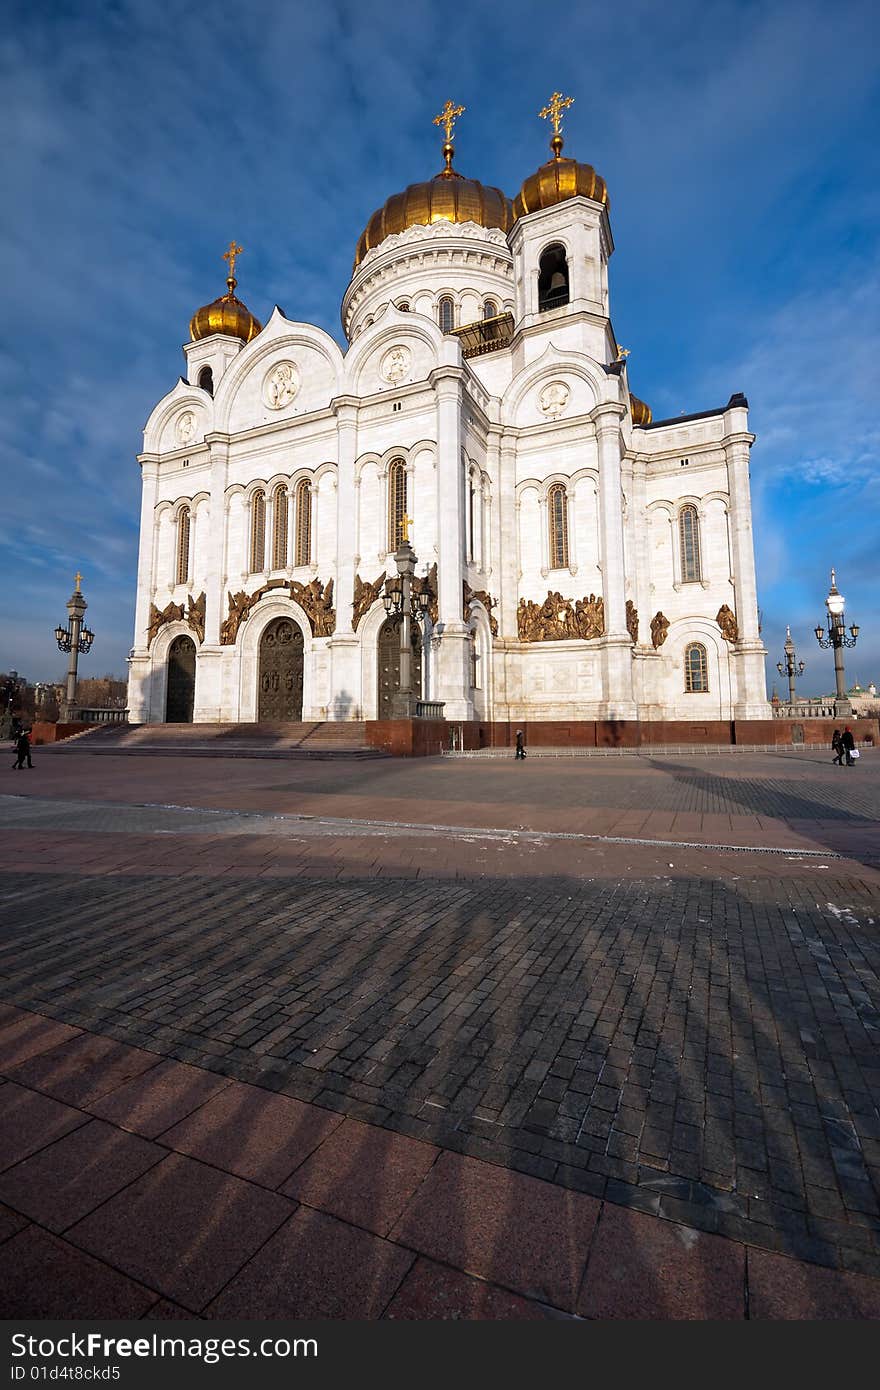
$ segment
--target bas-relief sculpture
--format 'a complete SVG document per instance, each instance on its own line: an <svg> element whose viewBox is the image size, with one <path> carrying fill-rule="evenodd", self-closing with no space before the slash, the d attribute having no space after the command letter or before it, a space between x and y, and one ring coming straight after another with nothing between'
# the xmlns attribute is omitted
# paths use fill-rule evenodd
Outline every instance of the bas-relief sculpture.
<svg viewBox="0 0 880 1390"><path fill-rule="evenodd" d="M386 381L392 384L397 384L403 380L409 370L411 359L411 353L405 346L399 345L391 349L385 356L382 361L380 372L381 377Z"/></svg>
<svg viewBox="0 0 880 1390"><path fill-rule="evenodd" d="M539 409L546 418L554 420L564 413L570 397L570 389L563 381L553 381L544 387L539 396Z"/></svg>
<svg viewBox="0 0 880 1390"><path fill-rule="evenodd" d="M354 587L354 596L352 606L352 627L355 632L361 620L372 606L375 601L381 597L386 579L386 575L384 571L374 583L363 582L359 575L355 574Z"/></svg>
<svg viewBox="0 0 880 1390"><path fill-rule="evenodd" d="M423 576L413 576L412 591L414 596L426 591L430 596L428 612L433 627L437 625L439 612L438 603L437 566L436 561L432 566L427 575Z"/></svg>
<svg viewBox="0 0 880 1390"><path fill-rule="evenodd" d="M200 644L204 641L206 601L206 595L203 591L195 601L190 594L187 599L187 606L171 602L163 609L159 610L155 603L151 603L147 635L148 646L152 643L162 628L170 622L185 621L195 633Z"/></svg>
<svg viewBox="0 0 880 1390"><path fill-rule="evenodd" d="M519 639L528 642L571 640L590 640L603 636L605 630L604 599L593 594L578 600L574 604L559 593L548 591L547 597L541 604L524 598L520 598L517 614Z"/></svg>
<svg viewBox="0 0 880 1390"><path fill-rule="evenodd" d="M488 613L490 632L493 637L498 637L498 623L493 611L498 602L485 590L473 591L465 579L463 585L463 616L466 623L469 618L469 611L472 601L479 601Z"/></svg>
<svg viewBox="0 0 880 1390"><path fill-rule="evenodd" d="M228 614L221 626L220 645L233 645L236 641L239 630L254 608L267 593L280 590L287 590L291 598L296 601L307 615L313 636L324 637L332 635L335 630L336 616L333 606L333 580L324 584L316 578L308 585L276 579L268 582L252 594L240 590L236 594L228 593Z"/></svg>
<svg viewBox="0 0 880 1390"><path fill-rule="evenodd" d="M266 376L263 386L263 402L269 409L280 410L292 402L299 390L299 373L295 364L289 361L284 361L276 364Z"/></svg>
<svg viewBox="0 0 880 1390"><path fill-rule="evenodd" d="M174 430L176 442L182 446L190 442L194 436L195 430L195 414L191 411L184 411L177 419Z"/></svg>
<svg viewBox="0 0 880 1390"><path fill-rule="evenodd" d="M725 640L732 644L738 642L738 625L735 615L728 605L723 604L716 615L716 621Z"/></svg>
<svg viewBox="0 0 880 1390"><path fill-rule="evenodd" d="M639 619L638 612L632 600L627 600L625 605L626 611L626 623L627 629L633 643L637 645L639 634Z"/></svg>
<svg viewBox="0 0 880 1390"><path fill-rule="evenodd" d="M652 639L652 644L655 650L659 649L663 645L666 640L669 628L669 621L660 610L652 618L650 626Z"/></svg>

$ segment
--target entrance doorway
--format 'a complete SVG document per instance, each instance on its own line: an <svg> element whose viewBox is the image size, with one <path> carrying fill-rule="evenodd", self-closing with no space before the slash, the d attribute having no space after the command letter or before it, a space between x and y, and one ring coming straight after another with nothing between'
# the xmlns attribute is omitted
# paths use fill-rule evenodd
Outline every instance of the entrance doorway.
<svg viewBox="0 0 880 1390"><path fill-rule="evenodd" d="M302 718L303 694L304 644L302 631L296 622L287 618L278 618L268 626L261 637L259 653L259 689L258 722L299 722Z"/></svg>
<svg viewBox="0 0 880 1390"><path fill-rule="evenodd" d="M178 636L173 641L169 650L167 674L166 722L193 722L195 680L196 650L194 642L187 636Z"/></svg>
<svg viewBox="0 0 880 1390"><path fill-rule="evenodd" d="M378 640L378 719L392 719L392 698L400 690L400 631L401 617L387 619L380 630ZM420 629L417 623L413 622L411 628L412 664L412 688L415 700L422 699L422 645Z"/></svg>

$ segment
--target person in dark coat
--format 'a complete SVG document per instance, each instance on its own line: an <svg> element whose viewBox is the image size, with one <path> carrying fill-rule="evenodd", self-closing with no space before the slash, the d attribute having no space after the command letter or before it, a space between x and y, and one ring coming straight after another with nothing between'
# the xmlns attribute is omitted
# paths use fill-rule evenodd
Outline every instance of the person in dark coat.
<svg viewBox="0 0 880 1390"><path fill-rule="evenodd" d="M525 759L526 754L525 753L524 734L522 730L517 730L516 735L516 744L515 759Z"/></svg>
<svg viewBox="0 0 880 1390"><path fill-rule="evenodd" d="M854 737L850 728L846 725L841 740L842 748L846 756L846 765L851 766L855 765L852 753L855 747L855 742Z"/></svg>
<svg viewBox="0 0 880 1390"><path fill-rule="evenodd" d="M843 759L844 749L840 730L835 728L833 732L831 743L832 750L835 755L833 762L841 766L843 765Z"/></svg>
<svg viewBox="0 0 880 1390"><path fill-rule="evenodd" d="M32 769L33 766L31 758L30 745L30 735L28 730L22 729L16 740L16 745L17 761L13 766L13 770L23 769L25 757L27 760L27 767Z"/></svg>

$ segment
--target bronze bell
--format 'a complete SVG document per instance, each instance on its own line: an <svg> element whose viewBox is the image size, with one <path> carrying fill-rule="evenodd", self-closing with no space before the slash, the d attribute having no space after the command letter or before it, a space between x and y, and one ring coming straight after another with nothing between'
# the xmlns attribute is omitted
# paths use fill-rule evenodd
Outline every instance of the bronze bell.
<svg viewBox="0 0 880 1390"><path fill-rule="evenodd" d="M567 289L567 280L565 275L562 271L557 269L552 275L549 286L548 293L552 294Z"/></svg>

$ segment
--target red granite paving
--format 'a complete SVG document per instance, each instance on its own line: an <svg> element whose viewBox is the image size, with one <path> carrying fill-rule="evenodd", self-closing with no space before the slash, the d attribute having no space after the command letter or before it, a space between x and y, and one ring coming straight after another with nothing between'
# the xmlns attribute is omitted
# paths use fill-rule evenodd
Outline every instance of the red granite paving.
<svg viewBox="0 0 880 1390"><path fill-rule="evenodd" d="M594 1198L473 1159L445 1151L435 1165L391 1234L391 1238L439 1261L487 1279L517 1292L569 1311L573 1310L601 1205Z"/></svg>
<svg viewBox="0 0 880 1390"><path fill-rule="evenodd" d="M0 1204L0 1244L28 1225L27 1218L14 1211L10 1208Z"/></svg>
<svg viewBox="0 0 880 1390"><path fill-rule="evenodd" d="M379 1316L402 1281L414 1258L412 1252L325 1214L301 1207L206 1310L207 1316L219 1318L323 1318L374 1319Z"/></svg>
<svg viewBox="0 0 880 1390"><path fill-rule="evenodd" d="M323 1142L319 1150L299 1168L281 1190L292 1197L380 1235L387 1235L441 1152L432 1145L347 1118L342 1125Z"/></svg>
<svg viewBox="0 0 880 1390"><path fill-rule="evenodd" d="M162 1135L162 1144L264 1186L275 1188L287 1178L331 1132L343 1123L343 1117L288 1097L234 1082L188 1118Z"/></svg>
<svg viewBox="0 0 880 1390"><path fill-rule="evenodd" d="M779 1255L755 1249L748 1249L749 1318L754 1319L793 1320L813 1319L880 1320L880 1281L847 1271L837 1271L788 1259Z"/></svg>
<svg viewBox="0 0 880 1390"><path fill-rule="evenodd" d="M0 1317L33 1319L140 1318L156 1301L156 1294L48 1232L31 1225L4 1244L0 1261Z"/></svg>
<svg viewBox="0 0 880 1390"><path fill-rule="evenodd" d="M133 1184L70 1229L68 1240L193 1311L198 1313L291 1213L294 1204L284 1198L188 1158L173 1153Z"/></svg>
<svg viewBox="0 0 880 1390"><path fill-rule="evenodd" d="M100 1120L94 1120L44 1148L0 1175L0 1199L52 1231L61 1232L145 1172L166 1155L165 1151L144 1139L125 1132Z"/></svg>
<svg viewBox="0 0 880 1390"><path fill-rule="evenodd" d="M90 1112L146 1138L154 1138L180 1121L230 1084L227 1078L172 1060L164 1060L147 1072L89 1103Z"/></svg>
<svg viewBox="0 0 880 1390"><path fill-rule="evenodd" d="M577 1305L578 1313L591 1318L730 1320L744 1317L745 1248L731 1241L605 1203Z"/></svg>
<svg viewBox="0 0 880 1390"><path fill-rule="evenodd" d="M114 1089L121 1084L157 1065L160 1059L158 1055L89 1033L82 1033L71 1040L24 1062L5 1068L7 1077L73 1105L85 1105Z"/></svg>
<svg viewBox="0 0 880 1390"><path fill-rule="evenodd" d="M388 1319L406 1320L540 1320L559 1315L537 1303L520 1297L485 1281L419 1257L383 1316Z"/></svg>
<svg viewBox="0 0 880 1390"><path fill-rule="evenodd" d="M15 1009L15 1017L4 1020L0 1026L0 1066L5 1070L53 1048L79 1035L81 1030L59 1022L55 1022L37 1015L25 1014Z"/></svg>
<svg viewBox="0 0 880 1390"><path fill-rule="evenodd" d="M0 1088L0 1106L4 1120L0 1128L0 1169L8 1168L70 1131L87 1122L87 1118L80 1110L72 1108L54 1099L10 1082Z"/></svg>

